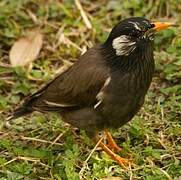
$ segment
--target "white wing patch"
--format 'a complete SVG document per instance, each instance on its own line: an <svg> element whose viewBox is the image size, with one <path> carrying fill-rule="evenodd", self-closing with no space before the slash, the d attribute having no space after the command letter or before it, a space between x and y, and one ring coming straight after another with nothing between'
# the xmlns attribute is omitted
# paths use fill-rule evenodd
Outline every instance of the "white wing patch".
<svg viewBox="0 0 181 180"><path fill-rule="evenodd" d="M95 109L102 103L104 96L104 92L103 94L104 89L108 86L111 80L111 77L108 77L105 82L99 93L97 94L96 99L99 101L94 105L94 109Z"/></svg>
<svg viewBox="0 0 181 180"><path fill-rule="evenodd" d="M57 103L44 100L44 101L48 106L55 107L71 107L76 105L64 103L63 104L61 103Z"/></svg>
<svg viewBox="0 0 181 180"><path fill-rule="evenodd" d="M127 56L136 48L136 44L135 46L136 42L135 41L131 41L129 37L130 36L123 35L114 39L112 45L115 50L116 50L116 54L117 56L121 56L123 55Z"/></svg>
<svg viewBox="0 0 181 180"><path fill-rule="evenodd" d="M94 105L94 109L95 109L102 103L103 97L103 92L102 91L98 93L96 97L96 99L99 101Z"/></svg>

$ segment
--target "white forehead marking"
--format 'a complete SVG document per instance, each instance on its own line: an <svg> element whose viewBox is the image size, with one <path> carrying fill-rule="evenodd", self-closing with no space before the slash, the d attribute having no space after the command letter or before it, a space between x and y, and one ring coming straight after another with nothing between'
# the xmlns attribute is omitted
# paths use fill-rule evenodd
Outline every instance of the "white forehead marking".
<svg viewBox="0 0 181 180"><path fill-rule="evenodd" d="M141 30L140 26L139 28L139 23L135 22L129 21L129 23L134 25L135 29L142 31Z"/></svg>
<svg viewBox="0 0 181 180"><path fill-rule="evenodd" d="M123 55L128 56L136 47L136 42L130 40L129 37L130 36L123 35L122 36L115 38L112 43L113 48L116 50L116 55L119 56Z"/></svg>
<svg viewBox="0 0 181 180"><path fill-rule="evenodd" d="M150 26L150 23L148 21L144 20L145 21L141 21Z"/></svg>

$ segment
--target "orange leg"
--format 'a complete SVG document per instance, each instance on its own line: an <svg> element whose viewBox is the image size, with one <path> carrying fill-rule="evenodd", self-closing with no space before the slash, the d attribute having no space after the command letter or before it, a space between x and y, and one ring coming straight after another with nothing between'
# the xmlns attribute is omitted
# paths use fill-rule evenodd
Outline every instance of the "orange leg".
<svg viewBox="0 0 181 180"><path fill-rule="evenodd" d="M108 145L106 145L102 142L98 136L97 135L94 139L94 140L96 143L99 142L98 146L102 148L109 156L112 156L110 157L114 160L121 166L125 169L127 164L128 164L128 161L125 159L121 157L115 153L108 147L106 146Z"/></svg>
<svg viewBox="0 0 181 180"><path fill-rule="evenodd" d="M117 161L119 165L123 167L125 170L126 168L125 164L129 163L128 162L127 160L123 158L116 154L107 147L104 143L100 142L99 146L109 155L110 155L113 160Z"/></svg>
<svg viewBox="0 0 181 180"><path fill-rule="evenodd" d="M112 151L117 153L121 151L122 149L117 145L112 136L110 132L106 129L105 128L106 137L107 135L107 140L108 142L107 147L112 150Z"/></svg>

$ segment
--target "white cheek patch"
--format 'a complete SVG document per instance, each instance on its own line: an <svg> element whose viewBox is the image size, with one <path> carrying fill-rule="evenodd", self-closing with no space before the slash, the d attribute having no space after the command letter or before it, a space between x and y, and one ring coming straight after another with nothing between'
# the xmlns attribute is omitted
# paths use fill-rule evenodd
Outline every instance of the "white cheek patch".
<svg viewBox="0 0 181 180"><path fill-rule="evenodd" d="M136 47L136 42L130 40L129 37L130 36L123 35L122 36L115 38L112 43L113 48L116 50L116 55L119 56L123 56L121 55L128 56Z"/></svg>

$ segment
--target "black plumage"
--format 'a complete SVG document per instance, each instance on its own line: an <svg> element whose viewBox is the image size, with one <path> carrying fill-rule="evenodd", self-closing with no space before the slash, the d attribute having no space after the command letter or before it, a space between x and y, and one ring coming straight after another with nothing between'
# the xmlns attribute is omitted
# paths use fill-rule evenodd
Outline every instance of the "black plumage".
<svg viewBox="0 0 181 180"><path fill-rule="evenodd" d="M15 118L34 111L46 112L57 112L62 116L63 120L79 128L85 129L89 135L94 136L99 131L111 127L120 127L131 119L143 104L145 95L150 85L154 70L153 51L152 41L146 38L141 40L136 46L135 50L127 56L122 55L118 56L112 46L113 40L122 35L128 35L136 39L139 34L140 32L135 29L134 24L128 22L138 23L145 29L151 28L151 23L145 19L141 18L131 18L125 20L120 23L113 29L105 43L96 46L90 49L83 55L79 59L75 64L66 71L58 76L37 92L26 99L23 105L14 112L14 118ZM101 100L96 96L101 92L103 93ZM104 87L107 78L110 78L110 82ZM100 104L96 107L95 106L100 100Z"/></svg>
<svg viewBox="0 0 181 180"><path fill-rule="evenodd" d="M127 122L132 119L135 114L139 111L144 102L145 96L150 85L154 71L153 46L154 33L158 30L168 27L168 24L155 24L143 18L136 17L126 19L117 24L113 29L105 42L90 49L83 55L79 59L73 66L58 76L37 92L26 99L23 105L16 110L11 118L16 118L34 111L47 112L55 112L60 114L65 122L67 122L81 129L85 129L89 136L95 138L98 132L108 128L117 128L123 125Z"/></svg>

